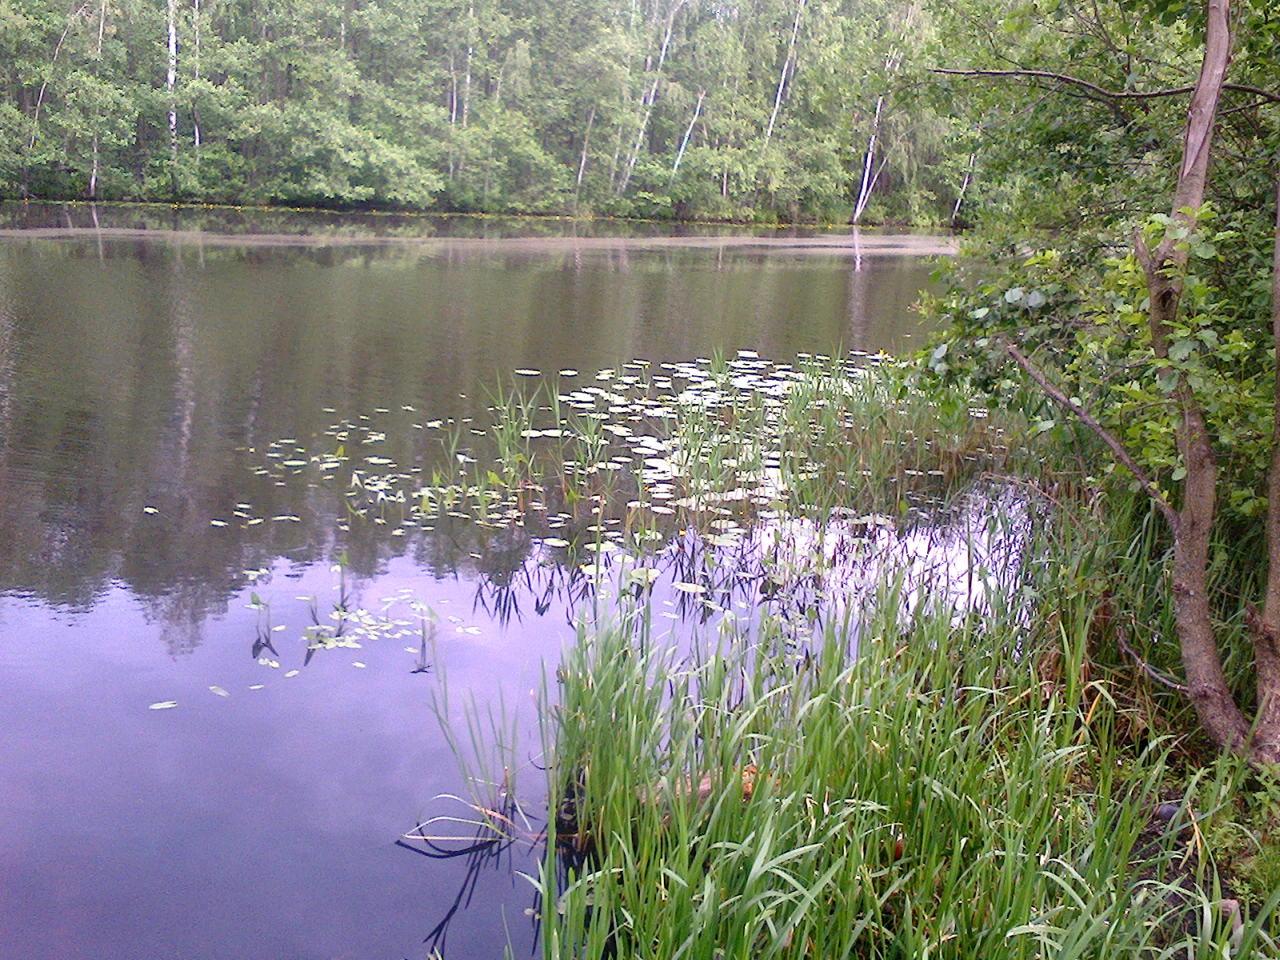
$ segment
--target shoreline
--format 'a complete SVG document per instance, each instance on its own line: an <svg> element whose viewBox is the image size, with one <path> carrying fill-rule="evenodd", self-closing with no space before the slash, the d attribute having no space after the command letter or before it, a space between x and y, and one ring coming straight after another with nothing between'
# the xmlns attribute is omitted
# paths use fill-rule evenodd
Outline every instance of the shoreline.
<svg viewBox="0 0 1280 960"><path fill-rule="evenodd" d="M370 247L409 246L441 249L550 252L561 251L576 252L624 250L700 249L848 256L951 256L957 253L959 244L955 237L913 234L837 234L808 237L773 237L752 235L637 237L588 237L566 236L481 238L436 236L282 233L253 233L209 232L198 230L79 226L0 228L0 240L57 240L94 239L124 241L164 241L176 244L270 247Z"/></svg>
<svg viewBox="0 0 1280 960"><path fill-rule="evenodd" d="M855 225L847 221L832 220L760 221L745 219L716 219L599 215L593 214L434 210L410 208L343 206L314 206L290 204L147 200L143 199L113 199L107 200L0 197L0 211L7 207L65 207L112 210L135 208L154 210L224 212L255 214L303 214L320 216L494 221L503 220L530 222L600 224L641 224L668 227L710 227L755 229L767 231L853 229ZM865 230L927 231L948 232L945 224L918 224L905 222L862 223Z"/></svg>

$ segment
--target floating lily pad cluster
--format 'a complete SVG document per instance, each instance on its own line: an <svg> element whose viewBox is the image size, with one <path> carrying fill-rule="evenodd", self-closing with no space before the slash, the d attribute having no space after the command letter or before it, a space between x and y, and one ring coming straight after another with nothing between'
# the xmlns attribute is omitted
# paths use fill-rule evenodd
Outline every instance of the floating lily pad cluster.
<svg viewBox="0 0 1280 960"><path fill-rule="evenodd" d="M573 611L605 585L636 593L659 591L673 618L765 605L790 608L797 623L812 623L824 609L852 598L894 564L918 577L957 571L920 552L952 537L957 523L982 525L984 497L952 500L1008 456L1001 427L961 396L927 395L913 386L910 369L886 358L801 356L795 363L777 363L744 351L733 357L656 364L640 359L587 374L568 368L547 374L525 367L493 395L484 418L427 419L408 403L336 420L308 444L289 437L268 445L254 471L280 482L332 489L341 496L340 531L356 523L385 528L390 536L489 530L472 555L482 580L477 602L498 619L519 610L522 591L542 613L556 595Z"/></svg>
<svg viewBox="0 0 1280 960"><path fill-rule="evenodd" d="M486 527L522 529L554 548L582 539L607 552L609 544L667 542L680 530L695 529L716 547L734 544L762 517L882 512L901 517L946 498L960 475L973 475L1005 452L997 428L967 406L940 426L937 407L908 389L904 368L886 360L861 356L840 360L805 357L795 364L775 363L745 352L732 359L653 364L640 359L584 377L569 368L544 378L528 368L516 372L521 385L498 392L485 424L469 418L413 421L412 427L438 442L417 445L411 462L402 462L389 452L388 429L378 420L389 408L329 425L317 450L287 438L271 445L256 471L284 482L292 475L343 489L347 512L340 524L357 519L388 527L393 535L432 527L444 517L464 520Z"/></svg>

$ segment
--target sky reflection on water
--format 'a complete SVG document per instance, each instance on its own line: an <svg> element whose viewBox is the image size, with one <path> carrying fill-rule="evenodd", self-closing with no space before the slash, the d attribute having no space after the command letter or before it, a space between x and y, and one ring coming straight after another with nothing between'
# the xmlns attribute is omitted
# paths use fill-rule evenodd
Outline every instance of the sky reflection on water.
<svg viewBox="0 0 1280 960"><path fill-rule="evenodd" d="M516 367L592 369L641 355L658 362L747 348L778 358L845 347L899 350L913 342L908 310L930 270L919 258L869 256L856 271L845 257L716 250L583 250L429 256L392 249L197 246L93 238L0 243L0 727L0 813L0 944L22 958L211 957L246 958L425 957L427 937L467 877L464 860L426 862L393 842L439 807L431 798L463 786L431 707L440 671L454 690L510 705L533 744L532 693L572 632L571 598L523 540L458 524L399 540L365 523L338 530L334 495L254 475L246 449L284 437L316 437L335 416L356 417L383 406L409 436L412 417L473 415L484 409L484 388ZM380 612L383 598L408 592L438 613L430 672L412 634L322 652L304 664L311 603L326 616L344 558L355 605ZM520 956L531 947L531 887L505 869L482 876L474 908L455 915L447 956L497 957L510 936ZM249 527L209 525L239 502L252 502L256 515L299 518ZM263 623L252 596L268 601L275 652L253 649ZM540 780L530 755L521 776L536 797ZM449 701L456 721L466 698Z"/></svg>

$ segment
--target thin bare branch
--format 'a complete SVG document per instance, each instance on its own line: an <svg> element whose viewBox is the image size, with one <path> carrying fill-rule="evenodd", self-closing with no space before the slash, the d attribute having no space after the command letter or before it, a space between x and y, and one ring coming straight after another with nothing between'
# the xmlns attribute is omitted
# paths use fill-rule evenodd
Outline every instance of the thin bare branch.
<svg viewBox="0 0 1280 960"><path fill-rule="evenodd" d="M1135 663L1147 676L1166 687L1184 694L1188 692L1187 686L1175 680L1153 666L1134 650L1128 642L1123 630L1117 627L1115 633L1118 647L1124 653L1133 659Z"/></svg>
<svg viewBox="0 0 1280 960"><path fill-rule="evenodd" d="M1116 91L1077 77L1052 71L1023 69L931 68L930 72L942 75L966 77L1020 77L1053 81L1077 87L1106 100L1144 100L1175 96L1192 93L1196 89L1195 84L1150 91ZM1280 94L1250 85L1229 82L1222 85L1222 89L1248 93L1270 102L1280 103Z"/></svg>
<svg viewBox="0 0 1280 960"><path fill-rule="evenodd" d="M1157 486L1120 441L1091 414L1050 381L1044 372L1014 344L1006 343L1006 351L1051 400L1071 413L1097 436L1112 452L1115 457L1135 478L1160 511L1174 532L1178 530L1180 517Z"/></svg>

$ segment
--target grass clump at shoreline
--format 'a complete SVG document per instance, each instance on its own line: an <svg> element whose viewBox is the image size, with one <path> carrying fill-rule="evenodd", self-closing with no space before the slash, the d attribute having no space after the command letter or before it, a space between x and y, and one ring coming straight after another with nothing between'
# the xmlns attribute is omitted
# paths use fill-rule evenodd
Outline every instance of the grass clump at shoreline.
<svg viewBox="0 0 1280 960"><path fill-rule="evenodd" d="M1170 804L1170 742L1128 743L1109 680L1087 680L1092 612L1088 598L1062 594L1076 572L1046 562L1014 592L989 597L988 609L961 617L917 607L909 616L891 588L859 627L829 625L811 651L796 651L767 620L697 656L649 638L635 624L586 633L561 665L559 699L549 722L551 809L557 811L541 881L544 956L761 957L963 957L1276 955L1266 924L1280 894L1251 903L1228 896L1205 849L1200 826L1221 816L1203 800L1228 796L1245 773L1229 760L1201 773Z"/></svg>
<svg viewBox="0 0 1280 960"><path fill-rule="evenodd" d="M776 417L731 414L703 425L700 406L681 411L669 435L720 444L744 423L743 435L775 436L783 451L804 445L803 470L791 471L775 517L838 523L843 511L887 510L902 531L947 516L949 506L990 487L994 470L1020 497L991 497L989 524L1022 531L1020 548L985 568L992 554L970 549L964 576L983 585L958 605L941 580L891 565L873 568L880 591L863 589L861 605L815 619L821 627L806 642L762 608L694 637L656 634L651 601L621 597L612 622L598 618L565 655L545 727L551 836L539 881L543 952L546 957L1186 957L1277 956L1273 919L1280 893L1266 887L1275 852L1247 822L1270 808L1256 774L1232 758L1206 759L1129 658L1116 651L1116 580L1159 577L1159 550L1139 550L1074 469L1074 452L1038 444L990 456L1003 437L955 398L921 395L904 367L869 375L827 370L790 389ZM708 452L709 478L722 474Z"/></svg>

